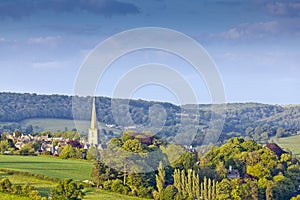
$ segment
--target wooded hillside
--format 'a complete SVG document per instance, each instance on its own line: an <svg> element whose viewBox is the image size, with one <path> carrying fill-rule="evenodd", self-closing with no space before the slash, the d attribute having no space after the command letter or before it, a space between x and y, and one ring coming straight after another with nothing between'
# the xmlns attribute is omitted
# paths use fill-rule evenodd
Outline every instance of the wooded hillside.
<svg viewBox="0 0 300 200"><path fill-rule="evenodd" d="M300 121L300 106L294 105L290 106L270 105L255 103L232 103L227 104L226 115L226 119L221 138L222 141L232 137L240 136L252 138L256 141L265 141L274 136L281 137L296 134L299 129ZM12 126L5 126L1 131L13 131L17 124L23 120L33 118L74 119L72 107L73 100L77 103L73 108L75 111L75 118L82 120L90 120L91 107L92 97L76 97L61 95L46 95L10 93L0 93L0 122L14 122ZM129 100L129 111L134 124L144 127L148 127L150 122L149 113L149 108L157 104L163 106L166 112L166 120L163 128L159 133L162 138L170 138L175 136L181 123L181 113L189 113L190 106L179 106L168 103L156 102L140 100ZM186 115L184 119L194 123L197 119L197 125L195 126L198 130L198 134L194 141L195 145L202 143L204 133L203 128L207 127L211 117L212 113L210 109L210 105L199 105L198 115L194 116ZM111 108L111 99L106 97L96 97L96 104L98 121L107 124L116 124ZM122 103L126 103L126 100L119 100L121 103L116 107L117 112L122 112L127 109ZM126 124L129 119L121 118L118 125ZM161 120L165 120L165 116L157 116L157 121Z"/></svg>

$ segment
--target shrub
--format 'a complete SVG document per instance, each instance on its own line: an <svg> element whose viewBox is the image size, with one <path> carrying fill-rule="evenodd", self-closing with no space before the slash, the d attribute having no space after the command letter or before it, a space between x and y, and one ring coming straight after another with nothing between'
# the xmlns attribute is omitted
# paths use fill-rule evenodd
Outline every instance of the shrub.
<svg viewBox="0 0 300 200"><path fill-rule="evenodd" d="M58 186L52 189L51 192L53 199L68 199L79 200L83 198L84 194L83 190L84 188L83 184L82 184L71 179L66 179L59 181L59 182Z"/></svg>
<svg viewBox="0 0 300 200"><path fill-rule="evenodd" d="M111 190L111 187L112 181L110 180L103 182L103 189L109 191Z"/></svg>
<svg viewBox="0 0 300 200"><path fill-rule="evenodd" d="M163 199L166 200L174 200L178 192L177 188L175 186L171 185L167 186L163 193Z"/></svg>
<svg viewBox="0 0 300 200"><path fill-rule="evenodd" d="M0 192L9 193L12 191L12 183L8 180L10 179L5 178L1 180L0 183Z"/></svg>
<svg viewBox="0 0 300 200"><path fill-rule="evenodd" d="M130 189L129 187L125 185L126 186L124 186L122 181L118 179L114 180L113 180L111 184L111 190L112 192L116 192L118 193L127 195L129 193Z"/></svg>

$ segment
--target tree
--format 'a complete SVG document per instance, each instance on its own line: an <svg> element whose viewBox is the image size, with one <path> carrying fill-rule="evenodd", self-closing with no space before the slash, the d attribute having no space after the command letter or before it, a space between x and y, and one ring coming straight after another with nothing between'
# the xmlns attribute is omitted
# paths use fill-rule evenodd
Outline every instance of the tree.
<svg viewBox="0 0 300 200"><path fill-rule="evenodd" d="M18 150L18 154L23 155L31 155L35 153L34 143L33 142L29 142L25 144L19 149L21 150Z"/></svg>
<svg viewBox="0 0 300 200"><path fill-rule="evenodd" d="M79 200L83 198L84 194L83 190L84 188L83 184L82 184L71 179L66 179L59 181L58 186L54 187L56 188L51 189L51 195L53 199L57 199L75 200Z"/></svg>
<svg viewBox="0 0 300 200"><path fill-rule="evenodd" d="M112 170L102 162L101 161L96 161L92 170L91 175L93 181L96 185L98 188L103 185L104 182L110 179L110 177L114 177L114 173L113 170Z"/></svg>
<svg viewBox="0 0 300 200"><path fill-rule="evenodd" d="M86 156L87 160L97 160L99 156L99 153L96 147L92 146L88 149L87 154L87 158Z"/></svg>
<svg viewBox="0 0 300 200"><path fill-rule="evenodd" d="M276 133L276 137L279 138L284 137L285 133L285 131L282 127L278 127L280 128L277 128Z"/></svg>
<svg viewBox="0 0 300 200"><path fill-rule="evenodd" d="M127 195L129 193L130 189L127 185L123 185L122 181L119 179L114 179L116 180L112 180L111 185L111 190L112 192L116 192L118 193Z"/></svg>
<svg viewBox="0 0 300 200"><path fill-rule="evenodd" d="M14 137L18 137L17 138L21 136L21 132L19 130L15 130L13 133Z"/></svg>
<svg viewBox="0 0 300 200"><path fill-rule="evenodd" d="M195 169L195 164L197 161L197 154L195 153L188 152L184 152L172 165L173 168L177 168L182 170L183 168L186 172L190 169Z"/></svg>
<svg viewBox="0 0 300 200"><path fill-rule="evenodd" d="M74 158L82 158L82 154L78 148L74 148L69 144L67 144L63 149L59 156L59 157L63 159Z"/></svg>
<svg viewBox="0 0 300 200"><path fill-rule="evenodd" d="M124 133L123 131L123 135L122 133L121 139L124 143L128 140L132 139L132 135L136 132L132 131L125 131Z"/></svg>
<svg viewBox="0 0 300 200"><path fill-rule="evenodd" d="M217 193L216 197L218 197L215 199L222 200L227 200L231 199L231 194L230 196L232 189L231 182L227 179L223 179L222 181L217 184Z"/></svg>
<svg viewBox="0 0 300 200"><path fill-rule="evenodd" d="M163 192L163 198L161 199L166 200L172 200L176 199L176 196L178 192L177 188L173 185L168 185L170 186L167 186L165 190Z"/></svg>
<svg viewBox="0 0 300 200"><path fill-rule="evenodd" d="M190 169L189 169L187 174L187 178L186 181L187 179L186 190L188 194L188 198L191 199L193 199L193 192L192 188L193 190L192 183L193 185L192 178L192 171L194 170Z"/></svg>
<svg viewBox="0 0 300 200"><path fill-rule="evenodd" d="M193 173L192 177L193 181L193 185L192 183L193 189L192 188L194 197L197 197L195 198L199 199L201 198L200 183L199 175L197 173L197 176L194 170Z"/></svg>
<svg viewBox="0 0 300 200"><path fill-rule="evenodd" d="M270 170L262 165L263 164L259 163L253 166L247 166L247 173L251 175L256 177L261 178L268 176L270 176Z"/></svg>
<svg viewBox="0 0 300 200"><path fill-rule="evenodd" d="M224 164L225 163L221 161L219 162L218 163L216 167L216 171L215 169L217 176L217 178L219 181L225 178L226 178L227 174L227 170Z"/></svg>
<svg viewBox="0 0 300 200"><path fill-rule="evenodd" d="M300 200L300 195L295 196L297 197L292 197L291 200Z"/></svg>
<svg viewBox="0 0 300 200"><path fill-rule="evenodd" d="M141 153L143 150L142 144L136 139L131 140L130 138L128 141L127 139L123 146L124 150L126 150L130 152L139 153Z"/></svg>
<svg viewBox="0 0 300 200"><path fill-rule="evenodd" d="M247 199L258 200L258 188L257 181L255 180L248 179L244 179L245 184L244 182L240 187L241 187L241 195L242 199Z"/></svg>
<svg viewBox="0 0 300 200"><path fill-rule="evenodd" d="M207 179L208 178L204 177L203 184L203 195L201 195L205 198L203 199L208 199L208 190Z"/></svg>
<svg viewBox="0 0 300 200"><path fill-rule="evenodd" d="M184 168L181 172L181 185L180 183L181 187L181 193L182 191L181 196L182 200L183 199L187 198L188 194L186 190L187 181L185 173L185 172Z"/></svg>
<svg viewBox="0 0 300 200"><path fill-rule="evenodd" d="M156 176L156 184L158 191L158 192L160 199L163 199L163 193L165 181L165 171L164 171L162 162L160 162L159 165L158 170L158 174Z"/></svg>
<svg viewBox="0 0 300 200"><path fill-rule="evenodd" d="M0 192L9 193L12 191L12 184L9 179L5 178L1 180L0 183Z"/></svg>
<svg viewBox="0 0 300 200"><path fill-rule="evenodd" d="M268 184L266 190L266 200L272 200L273 198L273 194L272 185L270 184Z"/></svg>
<svg viewBox="0 0 300 200"><path fill-rule="evenodd" d="M2 154L6 151L8 151L10 147L8 141L6 140L1 140L0 143L0 153Z"/></svg>
<svg viewBox="0 0 300 200"><path fill-rule="evenodd" d="M108 147L112 149L116 147L122 147L123 143L124 144L122 140L117 138L112 138L107 144Z"/></svg>
<svg viewBox="0 0 300 200"><path fill-rule="evenodd" d="M182 188L181 187L181 171L179 169L175 169L174 173L173 174L174 185L177 189L178 193L178 198L181 199Z"/></svg>
<svg viewBox="0 0 300 200"><path fill-rule="evenodd" d="M285 177L283 180L279 180L276 184L274 184L272 188L273 192L273 198L274 200L289 199L291 198L295 189L295 185L293 183L290 179Z"/></svg>

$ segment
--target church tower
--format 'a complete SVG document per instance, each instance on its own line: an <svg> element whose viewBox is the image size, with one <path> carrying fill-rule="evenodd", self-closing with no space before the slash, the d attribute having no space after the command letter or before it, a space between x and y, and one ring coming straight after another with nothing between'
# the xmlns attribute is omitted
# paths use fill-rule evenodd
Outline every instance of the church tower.
<svg viewBox="0 0 300 200"><path fill-rule="evenodd" d="M95 98L93 100L92 110L91 119L91 124L89 129L88 130L88 143L92 145L99 145L100 143L100 137L97 121L96 111Z"/></svg>

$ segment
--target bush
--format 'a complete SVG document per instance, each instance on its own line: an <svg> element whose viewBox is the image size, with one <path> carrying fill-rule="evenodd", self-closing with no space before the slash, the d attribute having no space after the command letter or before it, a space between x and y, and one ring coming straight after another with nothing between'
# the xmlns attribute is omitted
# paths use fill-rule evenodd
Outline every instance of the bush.
<svg viewBox="0 0 300 200"><path fill-rule="evenodd" d="M163 193L163 199L166 200L174 200L178 192L177 188L175 186L171 185L167 186Z"/></svg>
<svg viewBox="0 0 300 200"><path fill-rule="evenodd" d="M152 197L151 193L153 189L152 187L144 187L142 186L138 188L138 196L141 197L146 198L150 198Z"/></svg>
<svg viewBox="0 0 300 200"><path fill-rule="evenodd" d="M111 187L112 181L110 180L103 182L103 189L109 191L111 191Z"/></svg>
<svg viewBox="0 0 300 200"><path fill-rule="evenodd" d="M59 182L58 186L52 189L51 192L53 199L66 199L79 200L83 198L84 194L83 190L84 188L83 184L80 183L72 180L73 179L66 179L59 181Z"/></svg>
<svg viewBox="0 0 300 200"><path fill-rule="evenodd" d="M112 192L116 192L118 193L127 195L129 193L130 189L129 187L125 185L126 186L124 186L122 181L118 179L114 180L113 180L111 184L111 190Z"/></svg>
<svg viewBox="0 0 300 200"><path fill-rule="evenodd" d="M1 180L0 183L0 192L7 193L13 192L12 191L12 183L8 180L10 179L5 178Z"/></svg>
<svg viewBox="0 0 300 200"><path fill-rule="evenodd" d="M41 197L39 193L34 187L27 184L23 185L25 186L14 185L9 181L10 180L6 178L1 180L0 181L0 192L9 194L13 194L20 195L28 197L33 200L46 200L46 198L45 197Z"/></svg>

